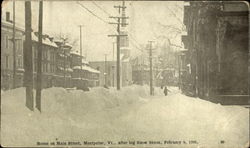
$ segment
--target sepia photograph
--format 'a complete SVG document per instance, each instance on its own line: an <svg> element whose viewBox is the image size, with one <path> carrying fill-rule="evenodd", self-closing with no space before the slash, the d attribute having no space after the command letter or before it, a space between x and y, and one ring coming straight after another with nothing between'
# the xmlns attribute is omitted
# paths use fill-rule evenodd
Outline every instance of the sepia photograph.
<svg viewBox="0 0 250 148"><path fill-rule="evenodd" d="M249 38L249 3L245 1L211 1L115 0L3 0L1 6L1 82L0 143L1 147L84 147L113 148L250 148L250 61Z"/></svg>

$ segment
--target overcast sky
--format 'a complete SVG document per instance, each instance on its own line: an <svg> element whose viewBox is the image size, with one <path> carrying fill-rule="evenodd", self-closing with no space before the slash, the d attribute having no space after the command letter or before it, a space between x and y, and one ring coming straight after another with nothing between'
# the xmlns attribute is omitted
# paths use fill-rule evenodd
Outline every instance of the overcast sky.
<svg viewBox="0 0 250 148"><path fill-rule="evenodd" d="M108 22L114 22L114 20L110 19L108 14L115 16L118 16L118 11L112 6L122 4L122 1L79 1L81 4L93 13L92 14L77 3L78 1L44 1L44 33L48 34L52 36L67 35L71 41L75 41L76 43L72 50L79 50L79 25L84 25L82 30L83 42L83 53L87 52L87 60L104 60L104 54L108 54L108 60L112 60L112 50L113 46L112 42L115 42L115 38L111 38L106 35L110 34L114 34L116 29L115 25L108 24ZM173 28L177 28L182 29L183 11L183 2L167 1L159 1L155 2L151 1L147 2L143 1L133 1L135 2L126 1L125 4L127 7L126 14L129 18L128 24L129 22L128 28L131 52L132 56L136 56L141 52L138 48L145 44L150 40L154 40L163 45L166 39L161 36L167 36L175 44L181 45L181 34L176 34L176 30L172 30L163 26L170 26ZM24 26L24 1L16 1L16 21L19 26ZM37 30L38 26L38 2L32 1L32 22L33 30ZM3 20L6 11L10 11L12 14L12 1L9 0L2 3Z"/></svg>

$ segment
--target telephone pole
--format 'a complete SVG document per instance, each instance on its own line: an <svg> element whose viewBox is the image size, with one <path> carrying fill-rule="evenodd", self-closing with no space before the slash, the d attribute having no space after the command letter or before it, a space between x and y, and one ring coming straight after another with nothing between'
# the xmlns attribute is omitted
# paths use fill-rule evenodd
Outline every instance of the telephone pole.
<svg viewBox="0 0 250 148"><path fill-rule="evenodd" d="M105 63L104 68L104 83L106 87L107 85L107 54L105 54L105 61L104 65Z"/></svg>
<svg viewBox="0 0 250 148"><path fill-rule="evenodd" d="M115 46L115 42L113 42L113 63L114 61L114 52Z"/></svg>
<svg viewBox="0 0 250 148"><path fill-rule="evenodd" d="M152 63L152 45L153 41L148 41L149 43L149 54L150 68L150 95L153 95L153 78Z"/></svg>
<svg viewBox="0 0 250 148"><path fill-rule="evenodd" d="M181 68L180 59L180 55L179 53L177 58L178 60L178 80L179 86L179 90L181 90Z"/></svg>
<svg viewBox="0 0 250 148"><path fill-rule="evenodd" d="M114 54L115 46L115 42L113 42L113 56L112 69L112 86L114 87L115 76L114 67L113 62L114 64Z"/></svg>
<svg viewBox="0 0 250 148"><path fill-rule="evenodd" d="M41 99L42 83L42 52L43 48L42 41L42 37L43 21L43 1L41 0L39 3L39 16L38 33L38 48L37 65L37 76L36 93L36 107L41 113Z"/></svg>
<svg viewBox="0 0 250 148"><path fill-rule="evenodd" d="M80 68L81 66L81 72L82 74L82 58L83 60L82 51L82 26L84 25L79 25L80 29L80 51L81 63ZM81 81L82 79L82 75L81 73L80 76Z"/></svg>
<svg viewBox="0 0 250 148"><path fill-rule="evenodd" d="M15 31L16 33L15 28L15 0L13 0L13 88L17 87L16 86L16 42Z"/></svg>
<svg viewBox="0 0 250 148"><path fill-rule="evenodd" d="M34 110L33 89L33 63L32 58L33 60L32 53L32 40L31 35L32 29L31 25L32 21L31 14L31 1L25 1L25 39L24 58L24 70L25 68L24 77L24 85L26 88L26 105L29 109L33 111Z"/></svg>
<svg viewBox="0 0 250 148"><path fill-rule="evenodd" d="M110 18L117 19L117 22L113 23L109 23L112 24L116 24L117 26L117 33L119 34L115 35L107 35L110 37L116 37L117 39L117 90L120 90L120 37L123 36L128 36L124 34L121 34L120 30L120 26L122 25L124 26L129 24L125 23L121 23L121 19L124 20L124 19L128 19L128 17L120 16L116 17L112 16L110 16ZM122 8L124 9L127 7L123 6L120 6L120 5L118 6L114 6L114 8L118 8L118 9L119 15Z"/></svg>

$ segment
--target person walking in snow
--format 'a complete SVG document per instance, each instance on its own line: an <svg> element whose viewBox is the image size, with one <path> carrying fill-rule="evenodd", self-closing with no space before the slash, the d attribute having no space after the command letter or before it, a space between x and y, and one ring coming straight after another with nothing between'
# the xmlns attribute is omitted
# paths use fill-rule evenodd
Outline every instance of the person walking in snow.
<svg viewBox="0 0 250 148"><path fill-rule="evenodd" d="M169 91L167 88L167 86L165 86L164 91L165 96L169 95L168 94L168 90Z"/></svg>

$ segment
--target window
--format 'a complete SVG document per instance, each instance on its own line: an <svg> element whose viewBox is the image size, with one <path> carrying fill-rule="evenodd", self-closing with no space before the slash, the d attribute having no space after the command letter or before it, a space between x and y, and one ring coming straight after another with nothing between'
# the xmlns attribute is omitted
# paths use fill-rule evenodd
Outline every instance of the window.
<svg viewBox="0 0 250 148"><path fill-rule="evenodd" d="M8 70L9 66L9 56L7 55L5 57L6 67Z"/></svg>
<svg viewBox="0 0 250 148"><path fill-rule="evenodd" d="M50 64L48 62L46 65L46 72L50 72L49 71Z"/></svg>
<svg viewBox="0 0 250 148"><path fill-rule="evenodd" d="M56 54L54 54L54 62L56 62Z"/></svg>
<svg viewBox="0 0 250 148"><path fill-rule="evenodd" d="M8 50L9 46L9 38L10 37L6 36L5 41L5 46Z"/></svg>
<svg viewBox="0 0 250 148"><path fill-rule="evenodd" d="M46 69L45 72L49 72L48 69L48 63L46 63L45 66Z"/></svg>
<svg viewBox="0 0 250 148"><path fill-rule="evenodd" d="M17 52L19 49L19 40L16 40L15 44ZM14 44L13 43L13 45L14 45Z"/></svg>
<svg viewBox="0 0 250 148"><path fill-rule="evenodd" d="M46 51L46 59L48 59L49 58L47 49Z"/></svg>
<svg viewBox="0 0 250 148"><path fill-rule="evenodd" d="M33 52L33 58L35 58L36 60L37 56L37 51L34 45L32 46Z"/></svg>
<svg viewBox="0 0 250 148"><path fill-rule="evenodd" d="M22 40L16 40L17 48L18 51L19 49L20 53L22 53L22 48L23 50L22 45Z"/></svg>
<svg viewBox="0 0 250 148"><path fill-rule="evenodd" d="M47 52L48 51L44 50L44 58L46 61L47 57Z"/></svg>
<svg viewBox="0 0 250 148"><path fill-rule="evenodd" d="M51 51L50 58L51 61L54 62L54 55L53 51Z"/></svg>
<svg viewBox="0 0 250 148"><path fill-rule="evenodd" d="M45 72L45 63L42 63L42 72Z"/></svg>
<svg viewBox="0 0 250 148"><path fill-rule="evenodd" d="M33 63L34 67L33 71L36 72L37 72L37 61L34 61L34 65Z"/></svg>
<svg viewBox="0 0 250 148"><path fill-rule="evenodd" d="M20 51L22 51L23 47L23 41L21 40L20 39L19 46Z"/></svg>
<svg viewBox="0 0 250 148"><path fill-rule="evenodd" d="M42 56L42 60L46 59L45 58L44 52L45 53L43 49Z"/></svg>
<svg viewBox="0 0 250 148"><path fill-rule="evenodd" d="M50 67L50 72L53 73L54 71L53 67L54 69L54 65L51 64Z"/></svg>
<svg viewBox="0 0 250 148"><path fill-rule="evenodd" d="M19 55L18 60L17 64L18 62L18 67L21 68L22 68L22 57L20 56Z"/></svg>

